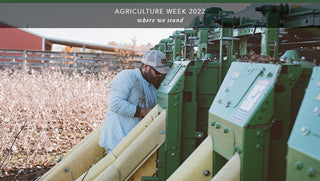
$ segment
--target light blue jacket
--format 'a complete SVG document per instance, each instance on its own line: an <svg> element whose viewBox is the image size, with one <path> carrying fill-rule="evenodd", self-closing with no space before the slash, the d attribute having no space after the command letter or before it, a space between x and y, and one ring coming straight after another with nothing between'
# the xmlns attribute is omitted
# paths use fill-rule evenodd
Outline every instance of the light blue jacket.
<svg viewBox="0 0 320 181"><path fill-rule="evenodd" d="M113 150L124 137L138 124L142 117L134 117L136 110L136 106L144 108L153 108L157 103L157 91L155 87L144 79L139 69L132 70L125 70L118 73L113 80L109 85L109 94L108 107L103 124L99 144L107 150Z"/></svg>

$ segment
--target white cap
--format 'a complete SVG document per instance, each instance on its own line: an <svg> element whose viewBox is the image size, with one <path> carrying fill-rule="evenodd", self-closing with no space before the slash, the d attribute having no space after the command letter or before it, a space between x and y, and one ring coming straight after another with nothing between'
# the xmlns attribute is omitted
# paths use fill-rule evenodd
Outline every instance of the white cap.
<svg viewBox="0 0 320 181"><path fill-rule="evenodd" d="M162 74L167 74L170 69L167 64L167 60L165 55L160 51L156 50L148 50L143 56L142 62L147 65L151 66L152 67L156 70Z"/></svg>

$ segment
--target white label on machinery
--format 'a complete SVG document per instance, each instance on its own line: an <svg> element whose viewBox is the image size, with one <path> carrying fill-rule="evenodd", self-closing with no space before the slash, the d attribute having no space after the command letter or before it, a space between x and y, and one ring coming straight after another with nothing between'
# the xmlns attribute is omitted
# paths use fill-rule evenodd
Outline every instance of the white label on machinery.
<svg viewBox="0 0 320 181"><path fill-rule="evenodd" d="M266 80L264 80L260 79L253 88L250 92L249 94L243 102L240 107L240 109L247 111L250 111L255 104L259 98L264 92L268 85L269 85L270 81Z"/></svg>

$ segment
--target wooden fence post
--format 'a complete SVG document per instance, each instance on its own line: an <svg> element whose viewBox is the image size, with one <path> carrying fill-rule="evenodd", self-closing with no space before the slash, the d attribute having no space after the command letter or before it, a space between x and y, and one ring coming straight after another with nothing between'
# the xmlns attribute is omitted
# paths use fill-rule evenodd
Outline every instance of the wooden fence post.
<svg viewBox="0 0 320 181"><path fill-rule="evenodd" d="M73 73L76 73L76 65L77 67L76 63L77 59L76 52L74 52L73 55Z"/></svg>
<svg viewBox="0 0 320 181"><path fill-rule="evenodd" d="M11 69L13 70L15 67L14 63L15 65L15 59L12 59Z"/></svg>
<svg viewBox="0 0 320 181"><path fill-rule="evenodd" d="M23 65L22 64L23 71L26 71L26 68L27 64L26 66L27 62L27 51L25 50L23 50L23 63L22 61Z"/></svg>

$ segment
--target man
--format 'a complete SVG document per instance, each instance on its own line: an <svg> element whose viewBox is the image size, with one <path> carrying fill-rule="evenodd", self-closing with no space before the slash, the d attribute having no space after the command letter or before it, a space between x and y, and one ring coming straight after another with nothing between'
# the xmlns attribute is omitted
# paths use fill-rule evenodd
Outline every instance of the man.
<svg viewBox="0 0 320 181"><path fill-rule="evenodd" d="M157 103L157 89L160 85L165 75L169 70L167 63L166 56L161 51L155 50L150 50L143 55L142 65L141 65L140 69L128 70L120 71L109 85L109 92L108 109L104 121L99 142L100 146L105 147L107 153L111 152L118 144L139 122Z"/></svg>

